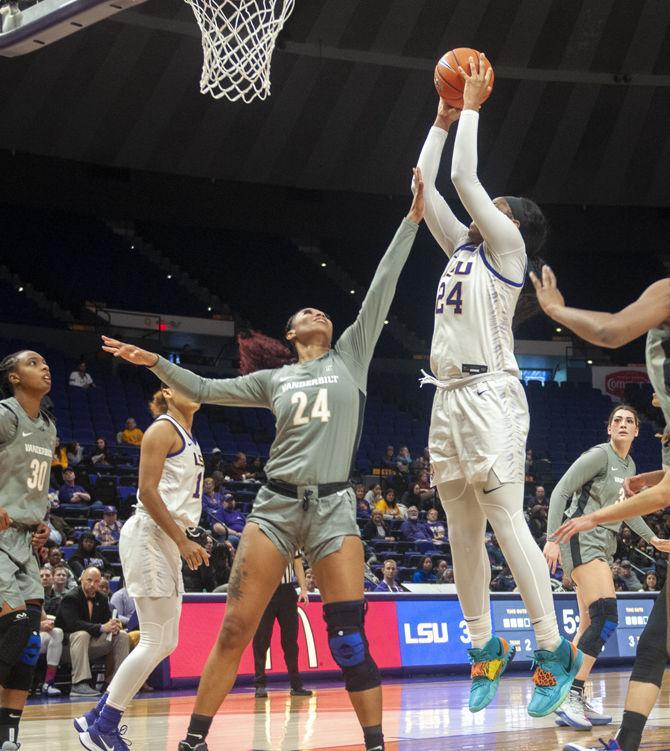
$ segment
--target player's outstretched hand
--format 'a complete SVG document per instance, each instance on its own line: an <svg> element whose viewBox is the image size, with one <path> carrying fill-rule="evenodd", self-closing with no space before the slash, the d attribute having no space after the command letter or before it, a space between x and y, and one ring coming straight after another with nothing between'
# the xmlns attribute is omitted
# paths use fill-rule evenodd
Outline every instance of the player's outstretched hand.
<svg viewBox="0 0 670 751"><path fill-rule="evenodd" d="M195 571L203 564L209 567L209 554L201 545L194 541L185 537L179 546L180 554L187 564L190 570Z"/></svg>
<svg viewBox="0 0 670 751"><path fill-rule="evenodd" d="M410 221L418 224L423 220L425 208L424 191L424 183L420 167L414 167L413 172L412 188L413 196L413 201L408 214L406 218Z"/></svg>
<svg viewBox="0 0 670 751"><path fill-rule="evenodd" d="M660 552L666 553L670 553L670 540L660 538L655 536L650 540L651 544L654 548Z"/></svg>
<svg viewBox="0 0 670 751"><path fill-rule="evenodd" d="M448 104L446 100L439 98L438 109L436 119L434 125L448 131L451 125L459 119L461 112L461 110Z"/></svg>
<svg viewBox="0 0 670 751"><path fill-rule="evenodd" d="M624 478L623 487L624 493L626 498L629 498L645 489L647 487L643 479L638 475L634 476Z"/></svg>
<svg viewBox="0 0 670 751"><path fill-rule="evenodd" d="M103 344L102 349L115 357L119 357L133 364L137 365L154 366L158 360L158 355L140 348L103 335L102 338Z"/></svg>
<svg viewBox="0 0 670 751"><path fill-rule="evenodd" d="M563 565L562 564L560 552L560 545L557 543L550 540L546 542L543 550L543 554L548 565L552 575L556 572L557 564Z"/></svg>
<svg viewBox="0 0 670 751"><path fill-rule="evenodd" d="M591 530L597 526L597 521L593 519L593 514L588 514L583 516L568 520L561 525L551 537L554 542L559 543L567 544L574 534Z"/></svg>
<svg viewBox="0 0 670 751"><path fill-rule="evenodd" d="M463 109L479 110L482 104L487 98L491 91L491 85L492 69L489 64L487 68L484 53L480 53L477 61L474 57L469 57L469 71L467 72L459 65L458 70L465 83L463 94Z"/></svg>
<svg viewBox="0 0 670 751"><path fill-rule="evenodd" d="M45 545L49 538L50 532L50 528L45 522L41 522L37 527L31 538L32 547L36 550L41 549Z"/></svg>
<svg viewBox="0 0 670 751"><path fill-rule="evenodd" d="M6 530L11 524L11 519L8 513L5 509L0 507L0 531Z"/></svg>
<svg viewBox="0 0 670 751"><path fill-rule="evenodd" d="M562 294L558 288L555 274L548 265L543 265L542 270L542 280L539 279L534 272L530 272L530 278L536 292L537 298L541 308L549 317L553 318L558 309L565 307L565 302Z"/></svg>

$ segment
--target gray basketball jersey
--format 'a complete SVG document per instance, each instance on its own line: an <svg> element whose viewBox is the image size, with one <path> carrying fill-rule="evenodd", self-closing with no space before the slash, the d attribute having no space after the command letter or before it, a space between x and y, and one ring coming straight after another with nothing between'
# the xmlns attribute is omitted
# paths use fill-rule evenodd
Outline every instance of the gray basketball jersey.
<svg viewBox="0 0 670 751"><path fill-rule="evenodd" d="M343 332L333 349L317 359L230 379L208 379L200 377L161 358L152 370L162 381L198 402L244 407L264 407L272 410L276 420L276 434L265 469L266 477L297 485L311 485L348 481L362 430L369 364L395 292L397 281L413 243L419 225L404 220L379 265L355 322Z"/></svg>
<svg viewBox="0 0 670 751"><path fill-rule="evenodd" d="M648 332L646 342L646 365L650 381L659 399L664 416L666 425L670 425L670 326L666 325L659 328L652 329Z"/></svg>
<svg viewBox="0 0 670 751"><path fill-rule="evenodd" d="M636 473L636 468L633 460L629 455L625 460L618 456L609 443L603 443L592 448L580 456L570 467L557 484L551 496L548 523L548 536L553 534L560 525L564 514L570 518L582 516L624 500L623 482L626 477L633 477ZM637 534L648 541L655 535L640 516L625 520L627 525ZM600 525L616 533L620 530L622 522L612 522Z"/></svg>
<svg viewBox="0 0 670 751"><path fill-rule="evenodd" d="M17 400L14 397L0 401L0 506L8 512L12 520L24 524L33 525L43 520L48 508L48 493L51 465L56 439L56 427L43 411L35 421L25 412Z"/></svg>

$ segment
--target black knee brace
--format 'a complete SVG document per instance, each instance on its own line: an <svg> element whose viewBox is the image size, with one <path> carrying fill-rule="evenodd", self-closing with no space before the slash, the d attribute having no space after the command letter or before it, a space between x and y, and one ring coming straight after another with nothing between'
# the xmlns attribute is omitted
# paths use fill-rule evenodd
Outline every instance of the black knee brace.
<svg viewBox="0 0 670 751"><path fill-rule="evenodd" d="M654 684L660 688L668 658L666 639L667 621L666 607L667 587L667 581L664 589L657 598L639 641L637 648L636 656L631 676L632 681Z"/></svg>
<svg viewBox="0 0 670 751"><path fill-rule="evenodd" d="M328 632L330 650L336 663L341 667L344 677L346 690L350 692L364 691L379 686L381 682L378 668L370 654L367 640L364 631L365 601L349 601L325 604L323 610Z"/></svg>
<svg viewBox="0 0 670 751"><path fill-rule="evenodd" d="M22 653L30 639L32 630L27 610L17 610L0 617L0 686L9 687L7 682L14 666L21 658Z"/></svg>
<svg viewBox="0 0 670 751"><path fill-rule="evenodd" d="M28 623L30 631L28 639L14 665L10 669L3 685L5 688L22 691L29 691L32 686L36 664L39 658L41 643L39 632L40 626L42 607L34 604L27 604Z"/></svg>
<svg viewBox="0 0 670 751"><path fill-rule="evenodd" d="M602 598L592 603L589 607L589 614L591 622L580 638L579 647L584 653L592 657L597 658L605 644L615 631L618 625L618 614L616 598Z"/></svg>

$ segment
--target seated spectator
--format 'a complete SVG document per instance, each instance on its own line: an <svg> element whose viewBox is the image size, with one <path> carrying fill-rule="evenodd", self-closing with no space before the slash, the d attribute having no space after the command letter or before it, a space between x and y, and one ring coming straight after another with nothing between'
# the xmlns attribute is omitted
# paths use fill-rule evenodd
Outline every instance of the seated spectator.
<svg viewBox="0 0 670 751"><path fill-rule="evenodd" d="M305 570L305 574L306 588L308 592L314 593L318 593L318 590L315 576L312 568L308 566Z"/></svg>
<svg viewBox="0 0 670 751"><path fill-rule="evenodd" d="M412 583L435 583L437 580L436 576L433 570L433 563L430 556L425 556L422 561L421 565L417 569L412 578Z"/></svg>
<svg viewBox="0 0 670 751"><path fill-rule="evenodd" d="M187 592L211 592L217 587L212 567L208 565L202 564L195 571L190 569L185 560L182 560L182 576L184 584L184 590ZM210 535L204 530L200 530L200 536L196 541L209 552L213 550L214 542Z"/></svg>
<svg viewBox="0 0 670 751"><path fill-rule="evenodd" d="M111 595L110 602L112 611L116 610L116 617L122 624L125 629L135 614L136 610L135 602L124 585Z"/></svg>
<svg viewBox="0 0 670 751"><path fill-rule="evenodd" d="M117 519L117 509L113 506L103 506L103 518L94 525L92 532L98 544L105 546L112 546L118 544L123 523Z"/></svg>
<svg viewBox="0 0 670 751"><path fill-rule="evenodd" d="M407 518L402 524L400 530L401 539L414 542L421 540L432 540L432 532L425 523L419 520L419 510L415 505L408 507Z"/></svg>
<svg viewBox="0 0 670 751"><path fill-rule="evenodd" d="M54 684L58 668L62 657L64 633L62 629L55 626L55 615L48 615L43 608L40 626L40 655L46 654L46 671L44 681L42 687L42 693L48 696L60 696L61 692Z"/></svg>
<svg viewBox="0 0 670 751"><path fill-rule="evenodd" d="M531 508L537 505L548 506L548 499L545 493L545 488L541 485L537 485L534 492L526 496L524 503L525 508Z"/></svg>
<svg viewBox="0 0 670 751"><path fill-rule="evenodd" d="M533 536L537 540L541 539L546 533L547 529L548 507L537 503L536 505L532 506L527 515L528 517L528 525Z"/></svg>
<svg viewBox="0 0 670 751"><path fill-rule="evenodd" d="M225 491L216 491L215 486L214 477L205 477L203 483L202 503L203 515L206 517L209 511L214 511L220 508L222 497Z"/></svg>
<svg viewBox="0 0 670 751"><path fill-rule="evenodd" d="M531 483L535 481L535 473L536 475L534 464L533 450L529 448L526 450L525 467L525 481Z"/></svg>
<svg viewBox="0 0 670 751"><path fill-rule="evenodd" d="M261 456L257 456L252 462L250 466L253 478L258 482L264 483L267 479L264 469L264 462Z"/></svg>
<svg viewBox="0 0 670 751"><path fill-rule="evenodd" d="M384 497L375 505L375 509L381 511L385 519L389 520L396 519L405 519L407 516L407 508L397 502L395 490L392 488L388 488L384 494Z"/></svg>
<svg viewBox="0 0 670 751"><path fill-rule="evenodd" d="M233 493L223 493L221 496L221 501L218 507L214 510L208 510L208 516L212 531L219 539L227 539L233 546L237 547L243 530L246 523L246 516L235 507L236 502Z"/></svg>
<svg viewBox="0 0 670 751"><path fill-rule="evenodd" d="M64 595L66 593L77 586L76 580L70 569L63 563L51 568L53 577L53 595L58 597L60 601ZM52 614L56 613L48 613Z"/></svg>
<svg viewBox="0 0 670 751"><path fill-rule="evenodd" d="M365 496L366 501L367 501L370 508L373 509L376 505L383 497L381 484L377 482L369 488Z"/></svg>
<svg viewBox="0 0 670 751"><path fill-rule="evenodd" d="M366 495L365 486L361 483L357 483L354 488L356 500L356 514L357 518L370 518L370 506L365 496Z"/></svg>
<svg viewBox="0 0 670 751"><path fill-rule="evenodd" d="M433 543L435 545L441 545L447 543L447 532L445 524L438 517L438 512L436 508L430 508L427 513L427 521L426 523L432 535Z"/></svg>
<svg viewBox="0 0 670 751"><path fill-rule="evenodd" d="M50 545L47 543L48 552L46 564L56 576L56 568L63 568L67 573L67 581L65 585L65 589L68 590L77 586L77 580L71 568L65 560L64 560L61 549L55 545ZM57 583L54 580L54 585Z"/></svg>
<svg viewBox="0 0 670 751"><path fill-rule="evenodd" d="M633 571L629 560L625 559L621 561L620 568L621 571L620 575L623 581L627 591L638 591L642 590L643 586L641 582Z"/></svg>
<svg viewBox="0 0 670 751"><path fill-rule="evenodd" d="M50 512L47 516L46 521L50 529L50 534L49 539L54 542L57 546L69 544L73 544L74 540L74 531L63 518Z"/></svg>
<svg viewBox="0 0 670 751"><path fill-rule="evenodd" d="M78 465L82 462L84 454L84 450L78 442L74 441L66 445L66 453L69 466L74 467Z"/></svg>
<svg viewBox="0 0 670 751"><path fill-rule="evenodd" d="M615 559L622 561L626 560L629 561L633 556L635 549L632 537L632 531L627 526L623 526L620 531L617 537L617 549L615 553Z"/></svg>
<svg viewBox="0 0 670 751"><path fill-rule="evenodd" d="M78 366L77 369L72 371L69 377L69 385L72 387L82 388L87 389L95 387L94 381L87 371L86 363L82 361Z"/></svg>
<svg viewBox="0 0 670 751"><path fill-rule="evenodd" d="M494 533L487 540L485 544L486 549L491 565L495 567L501 567L505 562L504 556Z"/></svg>
<svg viewBox="0 0 670 751"><path fill-rule="evenodd" d="M91 495L85 490L83 486L76 484L76 477L73 469L68 468L63 471L63 483L59 490L59 502L62 504L88 504L91 500Z"/></svg>
<svg viewBox="0 0 670 751"><path fill-rule="evenodd" d="M226 591L235 555L235 547L227 540L220 542L215 542L212 548L210 558L210 564L215 586L214 592Z"/></svg>
<svg viewBox="0 0 670 751"><path fill-rule="evenodd" d="M394 474L397 470L395 452L393 445L388 445L386 449L385 453L380 462L380 466L384 469L388 469L393 470Z"/></svg>
<svg viewBox="0 0 670 751"><path fill-rule="evenodd" d="M106 676L107 682L111 681L114 673L128 654L129 648L128 633L122 630L122 622L112 617L109 600L98 591L102 573L95 567L88 567L82 574L79 586L64 596L56 618L56 625L69 635L70 657L72 668L72 686L71 695L76 696L92 697L100 694L90 685L91 677L90 660L98 659L111 653L112 667L111 673Z"/></svg>
<svg viewBox="0 0 670 751"><path fill-rule="evenodd" d="M384 521L382 512L376 509L373 509L370 520L364 527L361 534L364 540L376 540L395 541L395 537L391 536L390 532Z"/></svg>
<svg viewBox="0 0 670 751"><path fill-rule="evenodd" d="M410 466L412 462L412 460L408 446L402 446L400 449L396 458L396 468L399 473L405 477L409 475Z"/></svg>
<svg viewBox="0 0 670 751"><path fill-rule="evenodd" d="M490 587L492 591L507 592L512 592L516 587L516 585L510 570L506 563L504 564L502 569L492 581Z"/></svg>
<svg viewBox="0 0 670 751"><path fill-rule="evenodd" d="M109 578L103 575L100 581L98 590L100 594L104 595L109 600L111 592Z"/></svg>
<svg viewBox="0 0 670 751"><path fill-rule="evenodd" d="M453 568L449 567L448 562L442 559L438 561L437 570L437 581L440 583L447 583L451 584L455 582L454 581Z"/></svg>
<svg viewBox="0 0 670 751"><path fill-rule="evenodd" d="M111 565L107 559L97 551L97 542L92 532L84 532L80 537L77 550L69 560L69 565L76 578L80 578L84 570L91 567L94 567L105 573L113 571ZM100 582L98 578L96 586L99 588Z"/></svg>
<svg viewBox="0 0 670 751"><path fill-rule="evenodd" d="M645 577L643 586L643 590L649 592L659 592L658 578L656 573L652 571L647 573Z"/></svg>
<svg viewBox="0 0 670 751"><path fill-rule="evenodd" d="M144 433L138 426L134 418L130 417L126 419L124 430L117 434L117 439L118 443L139 447L142 441Z"/></svg>
<svg viewBox="0 0 670 751"><path fill-rule="evenodd" d="M611 567L612 574L615 591L626 591L626 585L622 577L622 573L620 563L616 560Z"/></svg>
<svg viewBox="0 0 670 751"><path fill-rule="evenodd" d="M425 508L432 507L436 499L436 488L432 487L429 472L426 470L422 470L418 475L417 481L421 490L421 501L424 507Z"/></svg>
<svg viewBox="0 0 670 751"><path fill-rule="evenodd" d="M247 465L247 457L243 452L239 452L234 456L233 460L226 470L226 474L231 480L240 482L253 478L253 474L251 470Z"/></svg>
<svg viewBox="0 0 670 751"><path fill-rule="evenodd" d="M96 445L88 452L87 461L91 464L100 467L109 467L114 466L117 462L117 456L108 448L105 437L99 436L96 440Z"/></svg>
<svg viewBox="0 0 670 751"><path fill-rule="evenodd" d="M425 448L422 455L413 461L409 468L414 476L418 476L422 471L430 472L430 456L429 449Z"/></svg>
<svg viewBox="0 0 670 751"><path fill-rule="evenodd" d="M217 447L212 449L210 456L206 460L206 473L211 476L216 471L223 472L225 468L225 462L222 455L221 449Z"/></svg>
<svg viewBox="0 0 670 751"><path fill-rule="evenodd" d="M60 593L54 591L54 578L52 570L46 566L40 567L40 578L42 586L44 590L44 599L43 606L46 614L55 616L65 591L64 586Z"/></svg>
<svg viewBox="0 0 670 751"><path fill-rule="evenodd" d="M391 559L387 559L384 563L382 570L383 579L379 583L374 590L376 592L397 592L404 590L396 580L397 570L397 565L395 560Z"/></svg>

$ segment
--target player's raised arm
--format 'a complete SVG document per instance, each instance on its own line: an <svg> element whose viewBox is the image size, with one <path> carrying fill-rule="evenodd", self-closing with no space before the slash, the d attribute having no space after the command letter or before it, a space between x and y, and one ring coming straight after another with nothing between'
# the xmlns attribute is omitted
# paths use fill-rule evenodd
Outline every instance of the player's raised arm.
<svg viewBox="0 0 670 751"><path fill-rule="evenodd" d="M367 370L395 293L398 279L408 257L420 223L424 215L424 186L421 170L416 167L414 175L414 196L410 210L400 226L379 264L356 319L343 333L334 347L339 353L349 357L355 365L357 386L366 391Z"/></svg>
<svg viewBox="0 0 670 751"><path fill-rule="evenodd" d="M199 403L218 404L230 406L253 407L270 407L268 386L272 371L261 371L248 375L225 379L212 379L199 376L166 360L159 355L109 337L103 336L103 350L134 364L148 366L161 381Z"/></svg>
<svg viewBox="0 0 670 751"><path fill-rule="evenodd" d="M519 222L514 220L497 208L479 180L477 172L478 161L477 148L477 138L480 107L487 95L490 84L490 67L484 71L484 56L480 54L480 60L472 62L468 74L461 69L465 84L463 97L464 108L460 116L454 149L451 175L453 183L465 208L473 220L487 245L487 250L496 257L524 250L524 242L518 227Z"/></svg>
<svg viewBox="0 0 670 751"><path fill-rule="evenodd" d="M425 217L426 223L436 241L449 257L455 248L467 238L467 227L458 220L436 187L435 182L445 142L451 125L458 120L461 111L448 105L445 100L440 99L436 119L428 134L419 157L418 166L423 176L425 195Z"/></svg>
<svg viewBox="0 0 670 751"><path fill-rule="evenodd" d="M581 338L596 345L608 348L617 348L634 340L651 329L659 326L670 319L670 278L662 279L649 286L635 302L615 314L568 307L557 285L556 277L551 268L545 265L542 270L542 279L531 273L531 280L535 288L539 304L549 317L571 330Z"/></svg>

